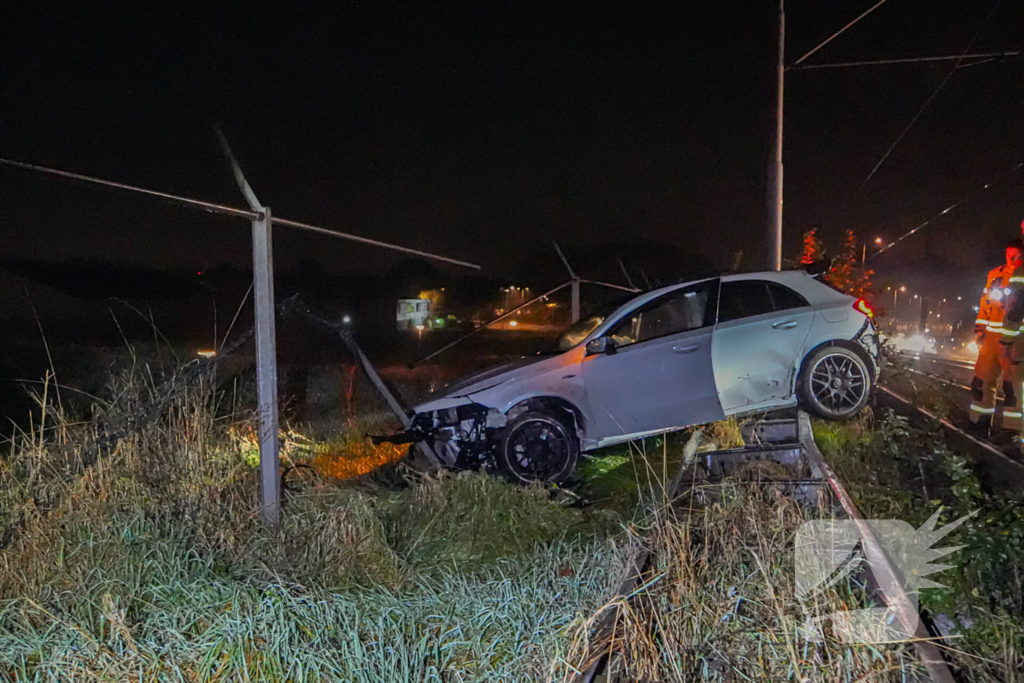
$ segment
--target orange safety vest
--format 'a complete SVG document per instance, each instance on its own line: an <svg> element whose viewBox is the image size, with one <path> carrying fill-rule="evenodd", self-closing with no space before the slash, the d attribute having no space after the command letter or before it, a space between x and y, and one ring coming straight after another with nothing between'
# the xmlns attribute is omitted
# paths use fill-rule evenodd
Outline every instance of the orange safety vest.
<svg viewBox="0 0 1024 683"><path fill-rule="evenodd" d="M980 301L978 317L975 322L975 332L985 331L1002 333L1007 302L1011 294L1010 278L1014 272L1014 266L1003 265L991 270L988 275L986 286Z"/></svg>

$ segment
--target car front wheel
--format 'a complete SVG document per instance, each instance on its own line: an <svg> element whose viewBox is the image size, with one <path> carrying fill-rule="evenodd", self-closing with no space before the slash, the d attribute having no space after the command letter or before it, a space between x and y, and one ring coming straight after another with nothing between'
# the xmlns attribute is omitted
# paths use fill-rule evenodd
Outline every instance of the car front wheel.
<svg viewBox="0 0 1024 683"><path fill-rule="evenodd" d="M798 383L799 398L804 407L827 419L841 420L852 417L861 411L868 401L872 379L866 363L854 351L838 346L830 346L818 350L805 360Z"/></svg>
<svg viewBox="0 0 1024 683"><path fill-rule="evenodd" d="M568 478L576 465L579 454L579 443L573 427L560 416L544 410L528 410L511 419L504 429L496 454L497 463L505 475L514 482L524 484L540 482L547 483L560 483Z"/></svg>

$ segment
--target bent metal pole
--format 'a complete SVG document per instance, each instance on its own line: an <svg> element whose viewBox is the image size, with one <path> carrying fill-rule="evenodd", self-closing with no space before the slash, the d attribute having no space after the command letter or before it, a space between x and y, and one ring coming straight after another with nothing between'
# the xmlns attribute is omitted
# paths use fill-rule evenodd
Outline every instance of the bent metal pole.
<svg viewBox="0 0 1024 683"><path fill-rule="evenodd" d="M276 312L273 273L272 220L270 208L262 205L249 184L225 137L219 129L215 130L223 151L230 164L238 187L252 210L260 214L252 222L253 276L259 429L261 515L267 526L276 527L280 520L280 480L279 429L275 316Z"/></svg>

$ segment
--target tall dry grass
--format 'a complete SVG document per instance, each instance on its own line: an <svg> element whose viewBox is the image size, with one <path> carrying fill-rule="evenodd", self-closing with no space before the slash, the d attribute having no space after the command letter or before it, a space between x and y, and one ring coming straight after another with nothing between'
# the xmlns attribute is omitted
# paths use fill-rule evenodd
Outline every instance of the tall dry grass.
<svg viewBox="0 0 1024 683"><path fill-rule="evenodd" d="M375 681L540 680L562 647L564 626L601 603L622 564L623 549L606 540L616 519L595 517L551 499L544 490L515 487L481 474L397 477L401 485L386 487L365 478L349 483L316 476L287 487L280 528L268 529L258 521L257 474L243 435L252 425L245 413L222 401L201 373L168 388L138 370L121 376L94 419L73 426L44 386L39 396L40 416L11 442L0 463L0 524L4 541L0 556L0 679L48 681ZM288 465L312 464L320 450L285 434L296 446L284 450Z"/></svg>
<svg viewBox="0 0 1024 683"><path fill-rule="evenodd" d="M805 626L811 617L870 606L865 588L852 580L838 584L808 605L795 597L793 540L801 523L830 515L830 508L798 503L779 486L759 481L757 473L714 485L698 485L688 490L676 504L659 510L646 541L653 552L653 560L640 585L631 595L613 600L573 626L573 645L552 668L552 678L570 681L577 670L601 652L612 652L609 680L694 681L913 681L922 671L911 644L849 645L838 641L827 625L817 643ZM609 614L615 615L608 630L594 628Z"/></svg>

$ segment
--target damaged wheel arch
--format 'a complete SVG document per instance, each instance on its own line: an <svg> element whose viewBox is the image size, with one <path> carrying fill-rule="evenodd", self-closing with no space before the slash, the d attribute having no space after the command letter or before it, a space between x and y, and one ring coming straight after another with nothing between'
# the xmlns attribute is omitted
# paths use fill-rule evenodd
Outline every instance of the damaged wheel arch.
<svg viewBox="0 0 1024 683"><path fill-rule="evenodd" d="M570 420L575 429L577 437L582 444L584 440L586 429L586 419L581 409L565 398L552 395L542 395L528 398L517 403L505 413L508 420L512 420L520 414L530 410L542 410L563 415Z"/></svg>

